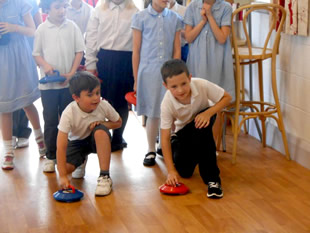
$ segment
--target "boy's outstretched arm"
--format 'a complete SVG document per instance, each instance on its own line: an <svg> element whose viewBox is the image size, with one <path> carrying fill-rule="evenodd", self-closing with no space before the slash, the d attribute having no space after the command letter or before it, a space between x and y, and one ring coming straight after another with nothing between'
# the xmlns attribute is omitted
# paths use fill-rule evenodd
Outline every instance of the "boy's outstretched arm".
<svg viewBox="0 0 310 233"><path fill-rule="evenodd" d="M205 128L209 125L209 121L211 117L215 114L219 112L224 108L231 102L232 98L229 93L225 91L223 96L216 104L209 108L205 111L199 114L195 117L195 127L198 128Z"/></svg>
<svg viewBox="0 0 310 233"><path fill-rule="evenodd" d="M171 129L161 129L161 137L162 149L164 157L164 160L167 168L168 174L166 182L166 184L173 186L177 186L175 185L179 183L179 177L178 173L175 168L172 157L172 151L170 138L171 136Z"/></svg>
<svg viewBox="0 0 310 233"><path fill-rule="evenodd" d="M60 181L60 186L65 189L69 187L70 182L67 176L66 161L66 153L68 142L68 134L63 132L59 130L58 132L57 141L57 150L56 154L57 160L57 168L59 173Z"/></svg>

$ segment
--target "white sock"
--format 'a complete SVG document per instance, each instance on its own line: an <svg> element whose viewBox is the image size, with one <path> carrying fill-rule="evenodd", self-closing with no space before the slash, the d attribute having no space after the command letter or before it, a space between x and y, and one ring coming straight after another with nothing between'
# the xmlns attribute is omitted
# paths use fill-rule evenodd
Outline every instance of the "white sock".
<svg viewBox="0 0 310 233"><path fill-rule="evenodd" d="M148 116L146 124L146 129L148 144L148 152L155 152L156 139L159 131L159 128L160 118L149 118Z"/></svg>
<svg viewBox="0 0 310 233"><path fill-rule="evenodd" d="M4 147L5 157L6 155L10 155L14 156L13 147L13 140L3 140Z"/></svg>
<svg viewBox="0 0 310 233"><path fill-rule="evenodd" d="M43 134L41 128L37 128L39 129L34 129L34 133L36 141L38 138L42 138L43 140Z"/></svg>

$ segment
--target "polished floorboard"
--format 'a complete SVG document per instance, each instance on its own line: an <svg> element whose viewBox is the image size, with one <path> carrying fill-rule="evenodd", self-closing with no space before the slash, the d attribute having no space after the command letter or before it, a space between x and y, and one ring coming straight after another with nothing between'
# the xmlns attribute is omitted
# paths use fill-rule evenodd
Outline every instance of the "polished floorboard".
<svg viewBox="0 0 310 233"><path fill-rule="evenodd" d="M58 173L46 174L42 172L44 159L39 159L37 148L32 134L30 147L16 150L15 169L11 171L0 171L0 233L55 233L60 232L71 233L101 233L105 232L126 233L160 233L165 232L186 233L230 232L241 233L297 233L310 232L310 171L293 161L287 161L283 155L270 148L263 148L257 140L247 135L241 134L239 138L237 164L233 165L231 161L232 134L228 131L227 140L227 153L221 152L218 158L218 164L220 168L224 195L222 199L216 200L208 199L206 195L207 189L196 170L192 178L182 180L190 189L190 193L182 196L171 196L160 194L158 188L166 179L166 170L163 159L158 156L154 167L150 168L142 165L143 158L147 148L147 144L144 129L141 125L141 120L131 112L125 134L125 138L128 143L128 148L112 154L111 165L111 176L113 180L113 192L107 197L95 197L96 182L99 172L98 161L95 154L90 154L86 169L86 175L84 179L76 179L72 181L73 185L84 192L85 196L80 202L70 203L61 203L54 200L52 194L59 189L57 181ZM1 158L3 157L3 149L1 144Z"/></svg>

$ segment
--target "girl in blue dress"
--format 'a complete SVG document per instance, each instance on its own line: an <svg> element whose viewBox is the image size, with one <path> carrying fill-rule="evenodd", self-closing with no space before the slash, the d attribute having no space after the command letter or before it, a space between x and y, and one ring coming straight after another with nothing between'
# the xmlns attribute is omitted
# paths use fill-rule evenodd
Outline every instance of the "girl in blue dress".
<svg viewBox="0 0 310 233"><path fill-rule="evenodd" d="M1 124L4 147L4 160L2 164L2 169L13 169L14 166L13 161L14 156L12 142L12 112L18 109L24 109L34 129L35 137L41 151L45 148L37 110L32 103L40 97L40 92L38 88L38 79L36 66L32 57L30 48L26 36L33 36L35 30L35 26L30 12L32 7L24 0L0 0L0 62L1 66L0 73L0 102Z"/></svg>
<svg viewBox="0 0 310 233"><path fill-rule="evenodd" d="M147 116L146 130L148 143L148 152L145 157L144 161L144 165L151 166L155 164L155 152L156 138L158 134L160 114L160 105L166 90L162 84L162 80L160 72L161 67L164 62L172 58L176 58L180 59L181 54L180 43L180 34L182 27L182 23L180 17L174 12L166 8L168 3L166 0L153 0L146 9L134 15L132 22L133 36L133 57L132 61L133 65L134 82L134 89L137 93L137 109L138 115L143 115Z"/></svg>
<svg viewBox="0 0 310 233"><path fill-rule="evenodd" d="M193 77L203 78L216 84L225 89L232 96L234 96L235 89L234 84L234 77L232 51L229 37L230 32L232 9L231 5L224 0L194 0L187 7L184 18L185 28L185 37L189 44L189 52L187 60L188 68ZM215 140L219 132L218 131L219 121L216 121L214 128L214 132Z"/></svg>

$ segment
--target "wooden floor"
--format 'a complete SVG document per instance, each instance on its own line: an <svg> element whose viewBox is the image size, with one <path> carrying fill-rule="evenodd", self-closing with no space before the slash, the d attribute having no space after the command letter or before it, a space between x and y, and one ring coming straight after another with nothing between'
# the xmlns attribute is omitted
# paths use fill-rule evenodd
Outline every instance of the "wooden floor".
<svg viewBox="0 0 310 233"><path fill-rule="evenodd" d="M95 197L96 180L99 173L96 155L90 155L86 170L85 179L73 180L73 184L84 192L85 197L82 201L75 203L59 203L53 199L52 194L59 188L57 182L57 174L46 174L42 173L44 159L39 160L37 150L33 137L28 148L16 150L16 168L12 171L0 171L0 232L21 233L40 233L47 232L51 233L64 232L69 233L90 232L141 233L152 232L156 233L169 232L180 233L184 232L197 233L213 232L220 233L224 232L245 233L257 232L262 233L295 233L310 232L310 171L292 161L287 161L284 156L269 148L262 148L260 143L255 139L246 135L240 135L239 142L237 164L232 166L231 159L231 154L221 152L218 158L218 162L221 172L224 197L218 201L206 198L206 187L203 183L197 170L192 178L181 180L192 190L189 194L182 196L168 196L160 194L158 187L165 181L166 175L163 159L158 157L156 166L152 168L144 167L142 163L146 147L146 142L144 129L136 116L131 113L125 135L129 147L122 152L112 153L111 176L113 180L113 192L107 197ZM227 135L227 151L231 152L232 136Z"/></svg>

